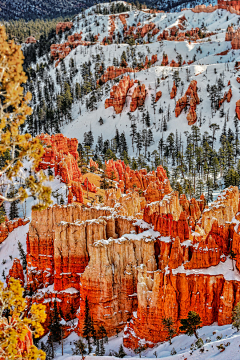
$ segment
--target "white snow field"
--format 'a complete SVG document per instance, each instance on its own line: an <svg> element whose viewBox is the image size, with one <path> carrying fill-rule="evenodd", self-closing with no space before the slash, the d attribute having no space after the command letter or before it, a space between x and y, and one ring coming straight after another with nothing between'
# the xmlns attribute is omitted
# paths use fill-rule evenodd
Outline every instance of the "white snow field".
<svg viewBox="0 0 240 360"><path fill-rule="evenodd" d="M185 359L204 360L212 359L221 360L236 360L240 359L240 332L237 332L231 328L231 325L219 326L214 325L210 326L206 326L199 330L199 337L201 337L204 343L203 348L194 350L189 348L194 344L196 340L194 337L190 337L186 335L180 335L173 338L171 345L167 342L157 345L153 349L148 349L141 353L141 357L145 359L151 359L155 358L169 360L181 360ZM55 357L56 360L80 360L81 356L72 356L72 348L74 348L73 341L79 337L73 332L68 338L64 340L64 356L61 355L61 345L57 346ZM122 343L122 333L120 333L118 337L113 337L109 339L109 343L105 345L106 355L108 355L110 350L114 350L117 351ZM102 356L86 356L85 360L101 360L119 359L116 357ZM124 349L126 353L125 359L129 359L133 360L139 358L139 355L135 355L134 352L128 349ZM225 350L222 351L217 347L222 345ZM171 355L172 349L175 349L176 353L175 355Z"/></svg>
<svg viewBox="0 0 240 360"><path fill-rule="evenodd" d="M134 62L145 61L146 55L150 59L153 54L157 54L158 61L149 69L134 73L129 73L130 78L139 80L141 84L145 84L147 92L144 108L144 112L149 111L154 142L147 150L151 152L157 148L158 143L161 138L165 140L171 132L181 134L181 141L185 142L184 132L190 132L192 127L188 125L185 111L176 119L175 110L176 101L185 94L191 80L197 80L198 92L200 102L196 110L198 120L195 125L199 126L202 134L207 130L211 135L210 125L216 123L220 126L219 135L226 119L228 128L234 129L234 123L236 102L240 97L240 85L236 79L240 73L235 67L236 61L240 60L240 50L231 50L231 41L225 41L226 28L232 24L237 29L240 17L225 10L218 10L212 13L194 13L190 10L173 13L159 13L155 15L136 10L128 12L129 16L126 20L129 26L136 25L139 21L143 25L153 22L162 31L179 23L179 18L186 16L186 31L196 27L205 28L205 32L213 32L217 34L199 40L195 42L157 40L159 33L151 37L151 43L129 46L128 44L116 43L106 46L100 44L104 37L107 36L110 28L109 15L94 14L94 6L85 11L85 18L81 14L73 19L74 26L70 33L81 32L83 40L90 32L94 35L100 34L98 42L92 46L79 46L70 53L64 60L67 74L69 71L70 59L74 59L78 71L72 80L72 85L83 83L82 70L82 64L91 62L90 68L94 78L97 62L104 62L105 68L113 65L114 58L120 63L123 50L126 54L128 66L132 67ZM82 143L84 138L84 133L91 129L96 143L101 133L104 140L110 140L114 138L117 129L125 134L129 149L129 156L137 156L136 145L133 149L130 134L130 127L133 120L136 124L138 133L145 126L141 120L143 112L138 109L129 115L131 95L136 85L129 89L124 107L121 114L116 114L113 107L105 108L105 101L110 95L110 90L116 82L112 79L102 86L96 93L97 102L94 111L86 110L86 99L90 99L92 93L82 97L79 101L74 102L72 109L72 121L62 127L60 132L69 137L75 137ZM233 96L230 103L225 102L217 112L211 110L211 101L207 86L216 85L220 78L224 86L221 91L221 98L231 87ZM60 63L55 69L55 61L46 72L46 76L54 82L56 96L61 91L56 79L56 71L60 69ZM179 68L161 65L164 53L168 55L169 63L173 60L177 62L177 56L181 55L185 65ZM180 79L176 99L169 99L176 71ZM162 98L157 102L155 112L152 105L152 96L155 96L157 91L162 91ZM123 25L118 18L115 22L115 33L123 34ZM163 131L163 121L164 117L168 118L167 131ZM38 77L42 90L44 85L42 79ZM59 37L58 42L66 41L65 37ZM46 57L38 59L38 63L44 62ZM103 125L99 124L100 115L103 120ZM219 113L223 107L224 117ZM229 52L225 55L218 55L225 51ZM195 60L190 66L186 63ZM102 4L101 6L109 7L109 4ZM147 34L143 40L147 42ZM218 140L215 147L219 146Z"/></svg>

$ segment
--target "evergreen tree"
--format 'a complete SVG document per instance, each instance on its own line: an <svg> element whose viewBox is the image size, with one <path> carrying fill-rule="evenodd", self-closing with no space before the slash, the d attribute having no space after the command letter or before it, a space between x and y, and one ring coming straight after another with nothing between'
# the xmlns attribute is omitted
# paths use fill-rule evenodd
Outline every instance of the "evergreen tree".
<svg viewBox="0 0 240 360"><path fill-rule="evenodd" d="M73 343L75 347L73 348L72 349L72 355L81 355L83 360L85 357L83 356L87 353L86 348L86 346L82 340L82 339L78 338L80 339L74 341Z"/></svg>
<svg viewBox="0 0 240 360"><path fill-rule="evenodd" d="M90 311L88 303L88 300L86 296L85 303L85 312L84 321L83 332L83 336L87 339L88 347L88 354L90 354L92 352L91 339L93 329L93 325L92 320L90 315Z"/></svg>
<svg viewBox="0 0 240 360"><path fill-rule="evenodd" d="M9 219L11 220L15 220L14 219L19 217L18 208L17 201L14 201L10 203Z"/></svg>
<svg viewBox="0 0 240 360"><path fill-rule="evenodd" d="M150 116L148 111L147 111L145 119L145 123L147 127L150 127L151 123L150 122Z"/></svg>
<svg viewBox="0 0 240 360"><path fill-rule="evenodd" d="M100 356L104 356L105 354L104 341L102 338L100 341Z"/></svg>
<svg viewBox="0 0 240 360"><path fill-rule="evenodd" d="M163 317L162 322L164 329L164 330L168 332L168 334L167 341L168 339L170 346L172 343L172 337L177 333L175 327L173 325L174 323L172 318L170 317L168 318L164 318Z"/></svg>
<svg viewBox="0 0 240 360"><path fill-rule="evenodd" d="M234 186L239 186L240 177L238 171L233 168L230 168L224 175L224 183L225 187Z"/></svg>
<svg viewBox="0 0 240 360"><path fill-rule="evenodd" d="M232 314L232 318L233 324L232 322L232 327L237 329L237 333L240 329L240 302L238 302L236 306L235 306L233 311Z"/></svg>
<svg viewBox="0 0 240 360"><path fill-rule="evenodd" d="M119 350L117 354L115 355L120 358L124 358L126 355L125 351L124 350L122 343L119 348Z"/></svg>
<svg viewBox="0 0 240 360"><path fill-rule="evenodd" d="M19 240L18 242L18 248L20 256L22 263L23 270L26 270L27 264L26 258L26 254L21 243L20 242Z"/></svg>
<svg viewBox="0 0 240 360"><path fill-rule="evenodd" d="M48 339L52 346L53 349L53 344L54 342L58 342L61 340L61 336L62 328L60 322L60 315L57 307L57 303L55 299L54 301L54 305L52 313L51 311L50 319L49 334Z"/></svg>
<svg viewBox="0 0 240 360"><path fill-rule="evenodd" d="M185 319L181 319L180 322L182 324L179 328L179 330L184 332L189 336L193 336L194 334L197 339L199 338L198 335L197 330L201 327L200 325L202 322L200 318L199 314L193 311L189 311L188 313L188 317Z"/></svg>

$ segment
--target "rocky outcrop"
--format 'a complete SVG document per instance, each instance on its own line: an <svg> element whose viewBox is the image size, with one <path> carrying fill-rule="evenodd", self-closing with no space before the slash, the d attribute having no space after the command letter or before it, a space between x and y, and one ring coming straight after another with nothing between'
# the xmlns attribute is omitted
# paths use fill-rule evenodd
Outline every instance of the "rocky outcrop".
<svg viewBox="0 0 240 360"><path fill-rule="evenodd" d="M23 226L27 224L31 220L27 219L23 219L20 218L16 219L9 221L6 218L6 221L1 224L0 225L0 244L5 240L12 231L20 226Z"/></svg>
<svg viewBox="0 0 240 360"><path fill-rule="evenodd" d="M175 97L177 93L177 88L174 80L172 90L170 94L170 99L176 98Z"/></svg>
<svg viewBox="0 0 240 360"><path fill-rule="evenodd" d="M91 158L90 157L89 164L90 169L93 168L97 170L98 168L98 163L97 163Z"/></svg>
<svg viewBox="0 0 240 360"><path fill-rule="evenodd" d="M188 125L192 125L196 122L197 118L196 111L196 107L200 102L197 92L197 82L196 80L192 80L184 96L177 101L175 111L175 116L178 117L185 108L189 105L190 107L188 115L187 114Z"/></svg>
<svg viewBox="0 0 240 360"><path fill-rule="evenodd" d="M97 79L97 83L101 85L102 84L106 83L106 82L115 78L126 73L132 72L136 71L131 68L127 67L124 68L122 67L109 66L105 72L104 73L98 81Z"/></svg>
<svg viewBox="0 0 240 360"><path fill-rule="evenodd" d="M23 268L21 264L19 259L15 258L13 262L13 264L6 279L7 285L8 283L10 278L13 278L19 280L22 287L24 287L24 279Z"/></svg>
<svg viewBox="0 0 240 360"><path fill-rule="evenodd" d="M216 219L219 225L223 225L227 222L231 222L233 218L238 211L239 197L239 192L237 186L231 186L224 190L218 197L216 201L211 204L211 206L203 211L200 221L201 226L204 230L207 235L211 230L214 222Z"/></svg>
<svg viewBox="0 0 240 360"><path fill-rule="evenodd" d="M117 189L109 189L105 191L105 200L104 202L105 206L110 206L108 207L114 208L114 212L121 216L132 217L136 217L140 218L142 217L142 213L141 212L145 204L145 202L144 197L140 197L138 192L132 191L128 191L128 193L123 195L120 188Z"/></svg>
<svg viewBox="0 0 240 360"><path fill-rule="evenodd" d="M222 253L221 248L219 248L214 239L210 236L206 239L208 240L203 240L198 243L195 244L192 249L192 256L190 261L185 264L184 263L184 268L187 269L194 269L207 268L211 266L215 266L219 264L221 257ZM221 258L225 260L226 260L226 257Z"/></svg>
<svg viewBox="0 0 240 360"><path fill-rule="evenodd" d="M236 110L235 108L236 114L237 116L240 121L240 101L239 99L236 103Z"/></svg>
<svg viewBox="0 0 240 360"><path fill-rule="evenodd" d="M105 162L106 167L105 172L109 179L115 178L113 179L118 182L118 185L124 193L128 190L144 190L143 194L147 201L150 202L160 200L164 197L165 194L169 194L172 190L169 182L167 178L166 171L160 166L158 167L156 172L153 171L148 174L146 169L142 169L138 171L130 170L129 166L125 166L124 162L120 160L116 161L110 160L107 162Z"/></svg>
<svg viewBox="0 0 240 360"><path fill-rule="evenodd" d="M146 94L145 85L143 84L141 85L136 86L134 90L131 98L132 98L130 105L130 111L133 112L138 108L142 106L143 106L144 102L145 102Z"/></svg>
<svg viewBox="0 0 240 360"><path fill-rule="evenodd" d="M168 64L168 55L164 53L163 56L162 64L160 65L164 66L167 66Z"/></svg>
<svg viewBox="0 0 240 360"><path fill-rule="evenodd" d="M84 186L86 190L91 192L95 193L97 192L97 188L96 185L90 182L87 177L86 177L84 181Z"/></svg>
<svg viewBox="0 0 240 360"><path fill-rule="evenodd" d="M228 91L228 92L225 93L223 98L219 100L219 109L223 103L227 100L228 104L231 100L232 96L232 92L231 87Z"/></svg>
<svg viewBox="0 0 240 360"><path fill-rule="evenodd" d="M161 97L162 96L162 92L160 91L159 91L156 93L155 102L159 102L158 101Z"/></svg>
<svg viewBox="0 0 240 360"><path fill-rule="evenodd" d="M38 166L37 171L43 169L54 168L55 176L59 176L61 179L61 181L67 184L69 189L69 202L70 204L73 200L77 202L83 203L83 197L81 184L83 180L83 178L77 162L79 156L77 151L78 145L78 140L74 138L70 139L61 134L52 135L42 134L37 137L46 145L44 154L41 161Z"/></svg>
<svg viewBox="0 0 240 360"><path fill-rule="evenodd" d="M81 276L80 294L81 292L80 308L85 309L85 299L88 298L90 312L97 329L100 325L104 325L109 336L114 335L117 329L122 330L126 324L131 318L132 314L137 308L137 270L138 266L146 266L146 269L151 273L156 269L156 265L153 239L144 237L134 240L134 236L128 235L128 237L114 240L102 241L95 242L90 248L90 261L85 271ZM79 322L78 326L80 334L82 333L84 318L84 311L78 314Z"/></svg>
<svg viewBox="0 0 240 360"><path fill-rule="evenodd" d="M240 299L240 283L237 281L227 281L223 275L197 275L189 271L188 274L179 272L178 269L164 272L160 271L154 272L154 276L148 274L145 267L139 268L137 289L138 299L138 308L131 320L125 328L124 345L134 349L138 347L142 338L148 346L153 347L155 343L166 340L167 334L162 325L161 319L165 317L171 317L177 330L180 324L180 319L187 317L189 310L195 311L200 315L203 327L217 321L220 326L231 322L232 312L235 305Z"/></svg>
<svg viewBox="0 0 240 360"><path fill-rule="evenodd" d="M134 83L132 79L131 81L129 76L126 76L122 79L121 79L118 85L114 85L110 93L110 99L106 99L105 104L105 110L109 107L113 106L116 113L118 114L122 112L125 102L127 94L128 91L130 87L132 87Z"/></svg>
<svg viewBox="0 0 240 360"><path fill-rule="evenodd" d="M91 44L91 42L82 40L82 32L78 33L76 33L72 35L68 36L68 41L60 44L52 44L50 47L51 55L51 59L53 60L57 60L55 64L55 68L59 64L60 60L65 58L70 52L78 46L80 45L85 46L87 46ZM95 37L95 41L97 40L98 36L97 34Z"/></svg>
<svg viewBox="0 0 240 360"><path fill-rule="evenodd" d="M56 33L57 35L60 31L65 32L66 30L70 30L73 26L73 23L71 22L61 22L57 24L56 27Z"/></svg>

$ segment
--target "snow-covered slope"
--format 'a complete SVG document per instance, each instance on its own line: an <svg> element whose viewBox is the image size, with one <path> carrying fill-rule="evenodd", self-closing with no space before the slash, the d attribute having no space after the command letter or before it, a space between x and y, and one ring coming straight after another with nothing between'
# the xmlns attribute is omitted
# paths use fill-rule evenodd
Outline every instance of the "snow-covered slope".
<svg viewBox="0 0 240 360"><path fill-rule="evenodd" d="M236 360L240 358L240 334L231 328L231 325L219 326L213 325L211 326L206 326L199 330L199 336L203 341L204 345L199 349L195 346L196 340L194 337L190 337L186 335L179 335L172 340L172 345L166 342L154 347L154 348L145 350L141 355L143 359L151 359L155 358L169 360L171 359L176 360L190 359L197 360L207 360L211 359L222 360ZM61 357L61 345L57 346L55 359L60 360L80 360L82 356L72 356L73 341L78 339L77 334L73 333L64 341L64 355ZM119 359L116 357L111 357L107 356L111 350L117 351L122 343L122 333L117 337L113 337L109 339L109 343L104 345L105 346L106 356L101 357L95 356L86 356L85 360L102 360ZM126 357L123 358L127 360L129 359L134 360L139 358L139 354L137 357L133 351L125 349Z"/></svg>
<svg viewBox="0 0 240 360"><path fill-rule="evenodd" d="M151 124L150 128L153 132L154 142L149 151L155 150L160 138L166 139L170 132L183 134L190 129L184 111L177 119L174 113L176 102L185 92L191 80L197 80L200 103L197 107L196 111L198 119L195 125L199 126L202 133L206 131L210 132L209 125L216 122L222 129L225 119L229 120L226 126L232 128L235 115L235 105L239 97L239 85L236 80L238 73L235 67L236 61L240 60L240 50L231 50L231 41L225 41L226 28L232 24L237 28L239 17L224 10L218 10L212 13L193 13L190 9L177 13L159 13L155 15L136 10L128 12L127 26L137 25L140 21L141 26L153 22L161 31L179 24L179 17L186 16L185 26L187 31L197 27L216 34L194 42L182 41L157 41L159 33L151 37L150 42L131 46L124 43L116 43L106 46L99 44L103 39L108 36L110 28L109 15L96 14L93 7L86 10L84 18L80 15L74 18L74 26L70 33L82 32L82 40L88 40L90 32L93 36L99 34L99 40L94 46L79 46L71 52L64 60L67 77L70 72L70 60L73 59L77 70L76 74L71 78L71 84L74 88L76 83L83 84L84 66L88 65L94 82L98 79L97 70L104 63L105 69L109 66L120 63L122 54L126 52L126 60L129 67L134 67L134 63L145 62L146 55L150 59L152 55L157 54L158 61L149 69L129 74L131 78L136 79L146 86L147 94L143 112L137 110L129 115L130 96L133 91L134 87L130 89L122 113L117 115L112 107L105 109L105 101L109 96L111 87L115 84L115 80L108 81L96 91L97 104L93 111L86 110L86 102L91 98L92 93L83 96L81 100L76 100L72 106L71 115L73 120L61 128L62 133L69 137L76 137L82 142L86 131L92 130L96 142L99 135L103 134L103 140L111 140L115 135L117 129L125 134L128 143L130 155L137 155L136 146L134 150L131 145L130 130L131 120L136 122L138 132L144 128L142 121L142 113L149 112ZM224 86L220 91L222 98L231 86L233 95L230 103L225 102L222 106L224 115L218 111L211 111L211 101L207 86L216 85L220 78ZM55 63L44 69L43 77L37 76L37 80L44 91L44 83L42 79L47 77L54 85L56 96L61 90L56 80L57 72L61 69L61 64L55 69ZM176 61L180 55L186 64L178 68L161 66L164 53L168 55L169 62ZM176 98L171 100L169 95L173 85L173 78L177 75L180 79L178 90ZM157 103L155 113L152 104L152 97L160 90L164 94ZM123 35L123 25L119 18L115 20L115 34ZM59 43L66 41L67 34L58 38ZM167 131L163 131L164 118L167 118ZM103 126L98 123L100 115L103 120ZM147 34L141 41L147 42ZM45 58L40 58L38 63L44 62ZM109 4L102 4L101 7L109 7ZM229 51L225 56L220 54ZM190 66L186 63L193 61Z"/></svg>

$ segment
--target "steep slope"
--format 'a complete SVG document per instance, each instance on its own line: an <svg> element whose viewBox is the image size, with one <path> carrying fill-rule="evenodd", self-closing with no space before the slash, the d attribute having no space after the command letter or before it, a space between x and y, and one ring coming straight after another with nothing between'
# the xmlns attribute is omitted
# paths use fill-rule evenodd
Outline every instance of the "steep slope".
<svg viewBox="0 0 240 360"><path fill-rule="evenodd" d="M81 143L84 138L84 133L91 129L96 143L98 137L102 132L104 140L112 141L117 130L125 133L130 155L136 156L138 152L130 136L130 126L135 122L137 133L145 129L143 114L149 113L150 119L149 129L153 134L153 142L147 147L147 151L153 151L161 138L165 140L170 133L178 131L183 137L184 132L190 130L189 125L196 124L200 129L202 134L206 131L211 132L209 126L215 122L222 130L226 118L228 122L227 127L233 128L233 122L236 115L236 104L239 99L238 69L235 65L239 58L239 50L231 50L231 41L225 41L227 28L232 24L238 25L238 15L221 9L208 13L185 10L180 13L160 13L152 14L135 10L121 15L101 15L98 8L93 7L85 11L85 17L79 16L74 19L69 35L59 35L59 44L52 48L52 56L55 60L49 70L45 69L42 74L54 88L55 95L62 90L59 81L71 81L72 93L75 94L76 85L81 87L81 99L75 99L68 115L72 120L62 127L63 133L69 137L77 137ZM110 92L114 84L118 84L119 79L128 74L135 84L126 89L124 96L120 95L123 106L116 112L112 106L106 106L106 99L112 98ZM176 115L176 103L186 92L191 81L196 80L197 92L200 103L193 106L189 103L190 97L184 105L185 109ZM132 106L132 97L138 96L135 89L139 84L145 87L145 95L141 104ZM39 81L38 90L32 86L35 100L33 104L35 110L38 103L40 89L44 90L45 83L37 73L37 77L33 82ZM216 85L218 89L217 99L224 99L225 93L231 92L232 96L219 107L218 100L213 99L210 87ZM177 85L177 94L171 100L170 95L174 80ZM157 91L163 93L159 101L155 102ZM135 42L134 46L126 45L131 39ZM61 74L65 70L71 80ZM57 106L53 97L52 106ZM47 59L43 58L38 61L42 63ZM94 86L101 81L101 87ZM108 5L103 3L102 9ZM164 61L167 66L161 66ZM188 119L185 111L189 112ZM66 122L63 117L62 124ZM164 60L167 54L167 61Z"/></svg>

